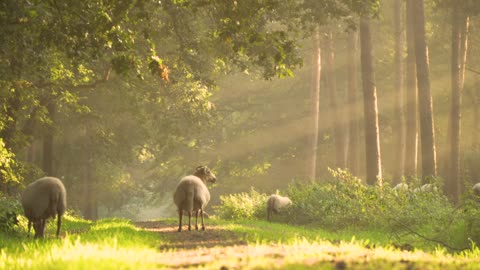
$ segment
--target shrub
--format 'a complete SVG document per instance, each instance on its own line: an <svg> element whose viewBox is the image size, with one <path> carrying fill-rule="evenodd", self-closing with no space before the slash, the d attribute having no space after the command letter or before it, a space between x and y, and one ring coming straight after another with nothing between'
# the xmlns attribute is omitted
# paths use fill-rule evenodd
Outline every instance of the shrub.
<svg viewBox="0 0 480 270"><path fill-rule="evenodd" d="M224 195L220 196L221 204L215 210L219 217L226 219L255 219L264 218L266 215L266 202L268 198L267 194L258 192L252 187L249 193L244 192L236 194Z"/></svg>
<svg viewBox="0 0 480 270"><path fill-rule="evenodd" d="M23 212L21 205L18 199L6 197L0 195L0 231L12 231L17 224L18 226L18 220L17 215Z"/></svg>

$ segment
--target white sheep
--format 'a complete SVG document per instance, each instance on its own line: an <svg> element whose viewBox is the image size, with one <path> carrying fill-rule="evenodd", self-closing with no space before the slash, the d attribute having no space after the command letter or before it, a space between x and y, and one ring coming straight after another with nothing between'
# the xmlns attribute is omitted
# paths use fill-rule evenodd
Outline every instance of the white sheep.
<svg viewBox="0 0 480 270"><path fill-rule="evenodd" d="M416 188L414 190L414 192L437 192L438 190L436 185L432 184L425 184L421 186L422 187Z"/></svg>
<svg viewBox="0 0 480 270"><path fill-rule="evenodd" d="M394 193L399 192L404 192L408 191L408 184L404 183L401 183L397 184L394 188L393 186L393 190L396 192Z"/></svg>
<svg viewBox="0 0 480 270"><path fill-rule="evenodd" d="M271 219L273 213L278 214L280 210L281 209L286 207L292 204L292 201L287 197L285 197L275 194L269 197L267 201L267 220Z"/></svg>
<svg viewBox="0 0 480 270"><path fill-rule="evenodd" d="M202 230L205 230L204 219L204 210L210 199L210 194L206 185L208 181L214 183L216 179L215 175L211 172L209 168L205 166L199 166L193 175L183 177L178 184L174 193L174 203L176 204L179 217L179 225L178 232L182 232L182 213L185 211L188 215L188 230L191 230L191 219L192 211L195 211L195 229L198 230L198 214L201 213Z"/></svg>
<svg viewBox="0 0 480 270"><path fill-rule="evenodd" d="M28 219L28 234L30 234L32 223L35 231L35 238L43 238L44 234L46 220L51 217L55 218L57 215L57 228L56 235L58 238L61 225L61 218L66 209L66 190L62 182L58 178L52 177L43 177L33 182L26 187L22 195L22 204L26 218Z"/></svg>
<svg viewBox="0 0 480 270"><path fill-rule="evenodd" d="M474 195L479 196L480 196L480 183L476 183L472 188Z"/></svg>

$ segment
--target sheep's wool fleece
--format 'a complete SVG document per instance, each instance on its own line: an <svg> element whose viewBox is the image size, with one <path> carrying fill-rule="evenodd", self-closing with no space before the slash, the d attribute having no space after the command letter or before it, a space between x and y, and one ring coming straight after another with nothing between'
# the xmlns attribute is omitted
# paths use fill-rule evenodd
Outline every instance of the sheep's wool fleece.
<svg viewBox="0 0 480 270"><path fill-rule="evenodd" d="M55 208L59 213L54 212L48 213L48 216L53 216L56 214L63 214L66 207L66 191L64 185L58 178L52 177L43 177L33 182L26 187L22 197L22 204L24 208L26 217L32 219L45 218L46 211L49 207L50 202L52 198L59 203Z"/></svg>
<svg viewBox="0 0 480 270"><path fill-rule="evenodd" d="M473 187L473 190L474 194L480 196L480 183L476 183Z"/></svg>
<svg viewBox="0 0 480 270"><path fill-rule="evenodd" d="M176 205L184 210L189 211L195 210L202 209L207 205L210 199L210 194L206 186L201 179L194 175L190 175L181 179L178 185L174 194L174 201Z"/></svg>
<svg viewBox="0 0 480 270"><path fill-rule="evenodd" d="M272 209L278 210L279 209L289 205L292 203L290 199L287 197L285 197L278 195L275 194L270 196L267 202L269 208Z"/></svg>

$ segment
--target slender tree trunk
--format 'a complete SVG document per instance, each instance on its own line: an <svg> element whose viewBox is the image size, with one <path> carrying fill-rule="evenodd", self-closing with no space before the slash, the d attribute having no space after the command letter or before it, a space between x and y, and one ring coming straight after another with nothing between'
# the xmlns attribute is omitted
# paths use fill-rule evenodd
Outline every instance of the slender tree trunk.
<svg viewBox="0 0 480 270"><path fill-rule="evenodd" d="M314 51L312 59L312 65L313 63L312 72L312 88L311 92L312 108L313 129L311 142L310 153L310 178L312 181L316 179L316 168L318 148L319 125L320 105L320 85L321 63L321 52L320 43L319 30L317 29L314 36L313 45Z"/></svg>
<svg viewBox="0 0 480 270"><path fill-rule="evenodd" d="M54 128L53 123L45 133L43 137L43 156L42 169L46 174L51 176L55 175L53 166L54 158L54 150L53 152L54 144ZM56 107L53 100L47 104L47 108L50 119L54 124L55 118L55 113Z"/></svg>
<svg viewBox="0 0 480 270"><path fill-rule="evenodd" d="M91 150L92 148L91 142L93 137L91 128L86 123L85 126L85 155L84 165L83 194L83 210L82 212L85 219L90 220L97 220L97 207L95 191L95 177L94 168L92 164L93 159Z"/></svg>
<svg viewBox="0 0 480 270"><path fill-rule="evenodd" d="M467 41L468 17L462 14L459 4L453 7L452 22L452 36L451 69L452 97L450 121L450 133L449 176L447 180L447 194L452 197L454 201L458 202L461 191L460 170L460 145L461 123L461 108L464 79L465 67L467 48Z"/></svg>
<svg viewBox="0 0 480 270"><path fill-rule="evenodd" d="M405 110L406 108L406 134L405 167L405 176L410 178L412 177L416 177L417 173L418 147L417 107L417 84L416 71L415 48L414 37L413 14L413 2L416 0L406 0L406 21L407 53L406 76L406 84L407 100Z"/></svg>
<svg viewBox="0 0 480 270"><path fill-rule="evenodd" d="M357 90L357 64L356 55L357 46L356 42L357 36L356 32L349 32L348 51L348 57L349 61L348 70L348 99L349 121L349 129L348 136L349 134L348 155L348 167L353 175L359 176L359 158L358 154L359 142L359 134L358 121L360 112L358 107Z"/></svg>
<svg viewBox="0 0 480 270"><path fill-rule="evenodd" d="M422 166L423 182L428 181L429 177L437 175L436 151L435 146L434 121L433 118L433 105L430 87L429 68L428 49L426 41L425 30L424 1L422 0L413 1L414 21L414 31L416 63L419 102L420 124L422 159Z"/></svg>
<svg viewBox="0 0 480 270"><path fill-rule="evenodd" d="M404 42L402 26L402 0L395 0L394 7L394 23L395 45L395 94L396 98L395 111L395 124L394 129L398 132L394 132L396 137L395 142L395 161L394 176L393 180L395 184L399 183L404 174L405 164L405 154L406 148L405 143L406 131L405 127L404 104L404 98L405 94L404 87L404 75L403 56Z"/></svg>
<svg viewBox="0 0 480 270"><path fill-rule="evenodd" d="M366 178L368 184L373 185L378 182L380 186L382 183L382 171L381 166L380 143L379 132L378 115L377 100L374 71L370 27L369 22L367 18L361 18L360 23L361 56L362 79L364 98L365 131L366 158L367 180Z"/></svg>
<svg viewBox="0 0 480 270"><path fill-rule="evenodd" d="M477 157L477 160L480 159L480 82L477 82L476 87L477 88L473 90L474 111L473 122L473 126L472 143L471 142L472 149L472 153L473 151L475 157ZM478 166L473 170L472 171L472 179L480 179L480 167L479 169Z"/></svg>
<svg viewBox="0 0 480 270"><path fill-rule="evenodd" d="M338 168L345 168L346 162L345 140L343 114L339 107L337 103L337 95L338 97L337 89L335 71L335 51L334 46L333 35L330 30L327 35L326 50L326 73L327 87L329 92L330 100L330 107L331 117L333 121L334 134L335 146L335 152L336 162L335 166Z"/></svg>
<svg viewBox="0 0 480 270"><path fill-rule="evenodd" d="M472 143L472 149L478 154L480 154L480 82L477 82L477 87L476 92L474 89L473 99L474 97L474 113ZM476 179L480 179L480 176L479 178Z"/></svg>

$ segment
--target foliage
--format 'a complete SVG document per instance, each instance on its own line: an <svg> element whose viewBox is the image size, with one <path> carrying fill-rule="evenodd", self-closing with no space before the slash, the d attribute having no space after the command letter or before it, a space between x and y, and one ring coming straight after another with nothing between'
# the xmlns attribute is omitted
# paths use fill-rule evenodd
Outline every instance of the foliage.
<svg viewBox="0 0 480 270"><path fill-rule="evenodd" d="M15 228L18 223L17 215L24 212L23 211L18 199L11 198L5 197L0 194L0 232L7 232L11 233Z"/></svg>
<svg viewBox="0 0 480 270"><path fill-rule="evenodd" d="M220 196L220 198L222 205L217 208L216 211L219 217L227 219L239 219L243 218L250 219L258 219L266 217L266 202L268 198L268 195L264 193L260 193L252 187L249 193L244 192L236 194L224 195Z"/></svg>
<svg viewBox="0 0 480 270"><path fill-rule="evenodd" d="M14 167L16 161L15 160L15 154L8 150L10 149L5 148L5 145L2 138L0 138L0 182L5 182L3 183L12 182L18 182L18 176L15 172Z"/></svg>
<svg viewBox="0 0 480 270"><path fill-rule="evenodd" d="M387 184L382 187L365 185L357 178L352 176L347 172L339 169L331 172L334 178L321 182L312 182L307 184L299 181L292 183L284 193L292 200L293 204L290 208L285 209L287 213L280 215L279 220L290 223L300 225L312 224L328 230L342 230L346 229L365 230L378 230L391 233L393 238L400 242L409 241L412 234L418 233L427 239L454 249L462 249L470 246L468 238L478 243L479 230L478 202L471 199L466 201L463 211L455 208L449 200L437 190L429 192L416 191L412 188L407 191L396 191ZM233 194L221 197L222 205L218 207L219 216L228 219L264 219L267 195L258 193L253 189L248 193Z"/></svg>

